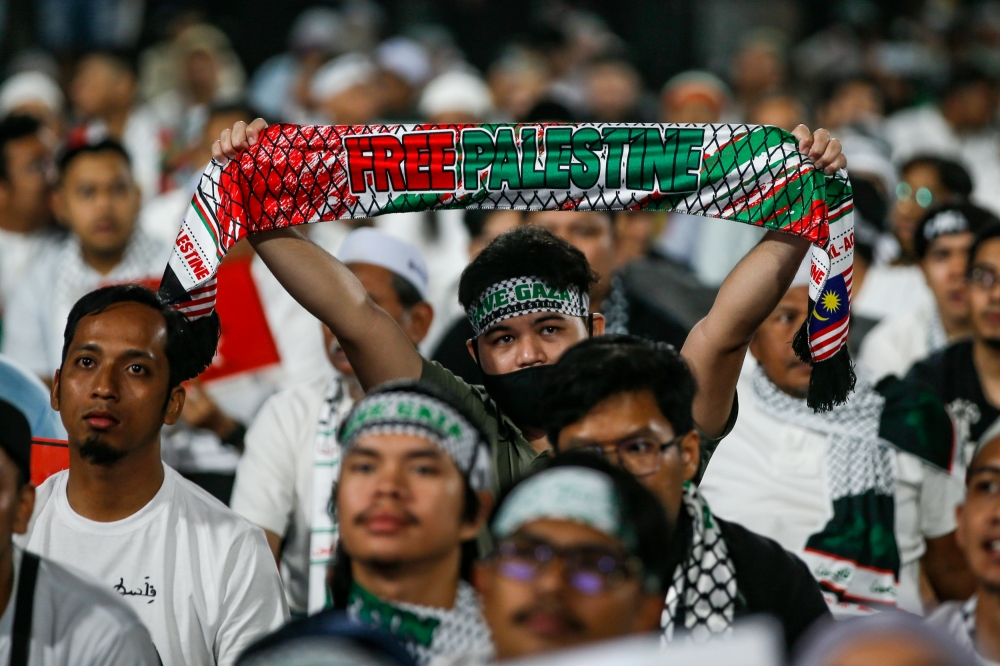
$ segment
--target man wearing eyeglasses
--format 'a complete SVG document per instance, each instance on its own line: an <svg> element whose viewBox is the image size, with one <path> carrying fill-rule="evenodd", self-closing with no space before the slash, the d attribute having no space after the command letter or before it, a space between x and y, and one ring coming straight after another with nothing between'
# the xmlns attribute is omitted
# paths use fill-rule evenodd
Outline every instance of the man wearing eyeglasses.
<svg viewBox="0 0 1000 666"><path fill-rule="evenodd" d="M495 544L493 555L477 564L474 579L483 600L483 612L492 633L498 660L502 661L658 629L668 574L668 523L655 497L627 473L592 455L572 453L558 456L550 466L519 481L501 501L490 525Z"/></svg>
<svg viewBox="0 0 1000 666"><path fill-rule="evenodd" d="M699 468L699 438L691 417L691 405L695 391L694 380L683 359L671 347L628 336L610 335L585 341L570 350L556 363L545 406L548 417L548 436L560 451L592 450L634 475L664 506L668 523L663 550L669 575L661 603L660 626L667 641L688 633L698 642L727 632L738 616L767 612L781 621L789 648L815 620L829 614L819 587L804 564L773 541L764 538L734 523L718 519L692 482Z"/></svg>
<svg viewBox="0 0 1000 666"><path fill-rule="evenodd" d="M928 384L947 406L956 426L959 445L955 462L959 473L969 463L972 452L1000 434L1000 287L1000 224L994 223L983 228L977 233L969 250L968 273L968 298L972 338L955 343L913 366L907 377Z"/></svg>

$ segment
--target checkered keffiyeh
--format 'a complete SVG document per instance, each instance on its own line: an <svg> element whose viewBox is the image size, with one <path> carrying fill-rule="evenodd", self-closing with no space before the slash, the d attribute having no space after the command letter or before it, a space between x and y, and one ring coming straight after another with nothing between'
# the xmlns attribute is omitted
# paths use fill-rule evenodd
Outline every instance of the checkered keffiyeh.
<svg viewBox="0 0 1000 666"><path fill-rule="evenodd" d="M779 128L737 124L544 124L472 125L270 126L252 148L225 166L213 161L206 169L185 216L161 284L160 295L192 320L210 314L214 309L216 271L228 249L248 234L321 221L446 208L540 210L660 210L732 220L796 235L813 242L810 299L815 304L795 351L814 365L809 405L824 410L845 400L855 379L846 346L849 323L854 238L852 193L845 170L828 178L798 151L796 138Z"/></svg>
<svg viewBox="0 0 1000 666"><path fill-rule="evenodd" d="M475 304L466 314L477 336L503 320L521 315L540 312L554 312L579 317L589 317L589 295L581 292L574 287L559 289L552 287L537 277L519 277L502 281L487 289Z"/></svg>
<svg viewBox="0 0 1000 666"><path fill-rule="evenodd" d="M692 542L686 559L677 567L667 594L661 624L664 640L668 642L675 640L679 633L684 633L695 643L703 643L715 635L729 633L734 619L738 593L735 568L729 556L727 545L710 509L694 485L687 481L682 497L683 509L692 520Z"/></svg>

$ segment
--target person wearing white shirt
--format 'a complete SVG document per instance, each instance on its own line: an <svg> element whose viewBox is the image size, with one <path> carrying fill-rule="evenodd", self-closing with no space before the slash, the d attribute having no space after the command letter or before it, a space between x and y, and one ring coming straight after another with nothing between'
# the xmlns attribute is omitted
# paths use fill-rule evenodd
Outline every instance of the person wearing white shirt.
<svg viewBox="0 0 1000 666"><path fill-rule="evenodd" d="M329 511L332 488L339 470L340 448L336 433L339 423L363 393L345 354L328 329L324 328L327 350L335 371L281 392L266 402L245 436L245 451L238 464L231 503L232 509L263 529L275 558L280 564L288 604L293 614L315 613L330 604L326 587L326 570L332 559L336 537ZM416 346L426 335L435 313L425 299L428 282L426 264L416 248L377 230L364 227L349 234L337 255L360 281L371 299L393 318Z"/></svg>
<svg viewBox="0 0 1000 666"><path fill-rule="evenodd" d="M858 361L878 378L892 374L903 377L914 363L958 340L972 336L966 278L968 252L976 232L989 224L1000 222L992 213L969 203L955 203L932 209L918 225L914 239L914 249L919 267L934 298L933 303L926 303L908 312L888 317L878 324L862 342Z"/></svg>
<svg viewBox="0 0 1000 666"><path fill-rule="evenodd" d="M53 198L57 218L72 231L70 236L40 255L25 277L6 310L2 350L48 382L60 364L63 328L71 307L83 295L103 285L136 281L158 282L171 249L169 244L154 239L135 229L140 197L132 175L129 157L122 145L106 139L98 144L85 144L67 151L59 161L60 179Z"/></svg>
<svg viewBox="0 0 1000 666"><path fill-rule="evenodd" d="M32 433L25 415L9 402L0 400L0 663L16 666L132 666L158 666L160 661L147 630L134 612L110 590L48 559L14 546L11 536L25 533L35 500L35 488L29 483Z"/></svg>
<svg viewBox="0 0 1000 666"><path fill-rule="evenodd" d="M44 128L37 119L24 115L9 115L0 122L0 311L7 307L21 280L45 247L54 243L56 234L48 228L51 220L49 201L50 188L49 177L52 161L52 147L46 137Z"/></svg>
<svg viewBox="0 0 1000 666"><path fill-rule="evenodd" d="M805 404L812 367L797 358L790 342L808 315L808 266L804 263L792 287L756 333L749 349L757 363L747 362L739 382L740 416L731 434L718 446L699 488L717 515L774 540L806 562L821 587L835 618L894 608L922 614L919 580L922 569L939 600L963 598L971 591L971 580L955 544L954 507L963 499L962 482L952 474L954 435L948 412L928 387L894 378L875 384L860 376L849 402L819 414Z"/></svg>
<svg viewBox="0 0 1000 666"><path fill-rule="evenodd" d="M190 321L163 303L156 294L141 285L115 285L85 295L71 310L66 329L62 365L55 375L51 399L69 435L70 469L51 476L39 487L31 523L20 545L45 557L77 567L120 596L145 624L164 663L231 666L245 646L282 624L289 617L279 576L262 531L161 462L160 433L163 425L178 421L186 395L182 383L206 369L215 352L220 325L216 314Z"/></svg>

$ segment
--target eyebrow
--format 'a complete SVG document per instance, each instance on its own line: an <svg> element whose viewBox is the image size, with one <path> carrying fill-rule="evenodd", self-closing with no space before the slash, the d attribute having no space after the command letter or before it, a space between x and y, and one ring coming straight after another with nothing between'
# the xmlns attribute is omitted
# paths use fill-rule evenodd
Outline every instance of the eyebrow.
<svg viewBox="0 0 1000 666"><path fill-rule="evenodd" d="M404 454L404 458L410 459L429 458L440 459L445 455L438 446L432 445L426 448L408 452ZM384 454L373 448L362 446L355 446L348 451L347 455L361 455L376 458L382 458Z"/></svg>
<svg viewBox="0 0 1000 666"><path fill-rule="evenodd" d="M981 466L976 466L968 470L967 476L970 480L977 475L987 473L1000 474L1000 466L996 465L979 465Z"/></svg>
<svg viewBox="0 0 1000 666"><path fill-rule="evenodd" d="M132 348L124 351L121 356L125 358L144 358L153 361L157 360L155 355L148 350ZM71 350L74 353L81 351L88 351L98 353L102 353L104 350L99 344L90 342L82 344L75 347Z"/></svg>
<svg viewBox="0 0 1000 666"><path fill-rule="evenodd" d="M650 426L642 426L625 434L609 438L615 441L621 441L642 436L654 436L655 434ZM571 445L575 444L580 445L591 445L599 443L596 439L580 437L572 437L567 444ZM601 440L604 442L610 441L608 440Z"/></svg>

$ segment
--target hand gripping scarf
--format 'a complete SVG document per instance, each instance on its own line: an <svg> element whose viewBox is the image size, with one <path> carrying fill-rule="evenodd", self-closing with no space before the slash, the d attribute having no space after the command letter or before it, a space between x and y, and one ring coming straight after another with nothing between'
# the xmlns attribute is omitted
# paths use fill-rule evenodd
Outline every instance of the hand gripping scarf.
<svg viewBox="0 0 1000 666"><path fill-rule="evenodd" d="M808 404L824 411L845 400L855 381L847 349L853 253L852 193L845 170L828 178L798 152L796 138L779 128L747 125L637 124L425 125L319 126L273 125L265 131L257 144L224 167L213 161L206 169L183 222L160 288L161 296L192 320L212 313L215 299L214 274L228 249L249 233L323 221L446 208L542 210L663 210L732 220L798 235L813 242L810 289L811 315L796 338L796 353L813 366Z"/></svg>

